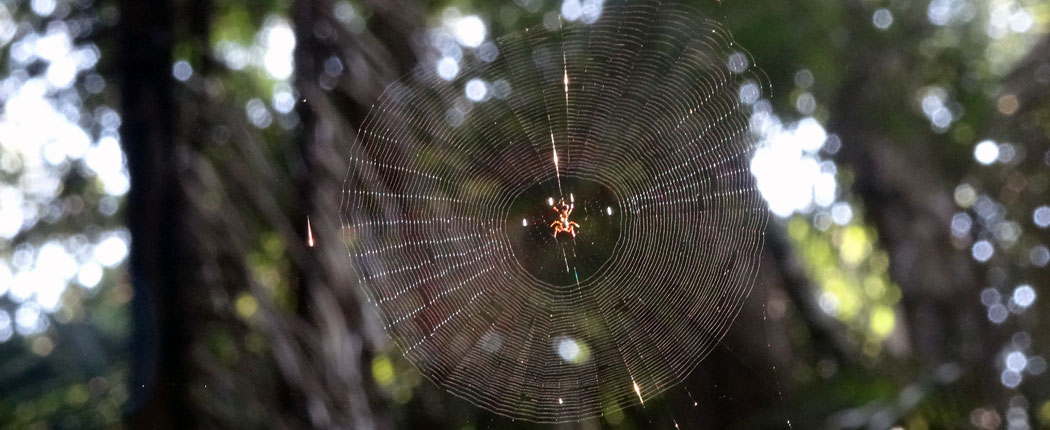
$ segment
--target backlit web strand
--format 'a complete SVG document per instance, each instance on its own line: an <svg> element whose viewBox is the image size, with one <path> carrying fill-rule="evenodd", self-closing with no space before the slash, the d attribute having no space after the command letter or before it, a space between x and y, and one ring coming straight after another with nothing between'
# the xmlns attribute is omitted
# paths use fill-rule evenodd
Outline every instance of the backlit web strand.
<svg viewBox="0 0 1050 430"><path fill-rule="evenodd" d="M429 73L421 79L407 78L387 89L360 130L343 189L343 228L351 264L393 340L426 377L455 394L501 415L538 422L575 421L640 403L682 381L724 336L747 296L755 279L767 214L747 166L754 143L739 95L743 84L765 85L749 58L720 25L685 7L643 1L606 5L594 24L564 22L552 29L538 27L498 40L498 58L486 63L466 53L461 73L449 82ZM581 226L575 237L551 234L550 222L558 215L547 203L571 195L575 199L572 220ZM475 102L464 97L465 83L478 78L487 84L486 97Z"/></svg>

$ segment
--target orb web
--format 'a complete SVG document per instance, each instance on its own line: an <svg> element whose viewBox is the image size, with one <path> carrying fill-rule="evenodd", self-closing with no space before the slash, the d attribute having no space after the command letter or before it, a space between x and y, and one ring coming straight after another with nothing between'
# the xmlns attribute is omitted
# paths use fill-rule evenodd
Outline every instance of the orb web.
<svg viewBox="0 0 1050 430"><path fill-rule="evenodd" d="M605 5L596 21L534 28L497 40L498 56L484 61L465 54L462 71L451 81L425 69L389 87L367 117L352 153L343 193L343 231L352 265L389 334L403 353L426 377L454 394L501 415L538 422L575 421L643 402L683 380L723 337L748 295L756 275L767 213L748 168L752 145L747 101L765 84L750 58L719 24L686 7L643 2L624 5ZM571 220L580 225L573 235L552 230L561 200L573 205Z"/></svg>

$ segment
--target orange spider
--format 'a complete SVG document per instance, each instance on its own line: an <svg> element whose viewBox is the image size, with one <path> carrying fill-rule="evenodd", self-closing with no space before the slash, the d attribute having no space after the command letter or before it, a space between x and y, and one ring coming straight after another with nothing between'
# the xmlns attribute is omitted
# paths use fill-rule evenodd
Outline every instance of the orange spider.
<svg viewBox="0 0 1050 430"><path fill-rule="evenodd" d="M575 238L577 229L580 227L577 223L569 220L569 218L574 208L574 204L567 204L564 199L564 198L560 199L559 205L553 205L552 209L558 213L558 218L549 225L554 228L553 234L556 238L560 232L567 232Z"/></svg>

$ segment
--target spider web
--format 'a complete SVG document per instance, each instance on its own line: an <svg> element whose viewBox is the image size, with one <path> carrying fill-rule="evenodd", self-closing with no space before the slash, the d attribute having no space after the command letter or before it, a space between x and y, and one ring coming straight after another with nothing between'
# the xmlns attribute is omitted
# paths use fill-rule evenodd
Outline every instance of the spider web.
<svg viewBox="0 0 1050 430"><path fill-rule="evenodd" d="M743 98L752 98L764 83L749 57L720 25L685 7L645 1L606 6L595 23L532 28L497 41L499 55L489 63L472 57L457 78L449 82L425 70L390 86L372 110L355 144L343 191L343 231L353 266L387 330L405 356L430 380L475 404L502 415L541 423L575 421L646 401L684 379L724 336L750 291L757 271L767 212L747 167L754 143ZM562 199L575 205L571 220L580 225L577 235L552 235L553 203ZM474 78L486 83L486 96L475 103L464 97L464 86Z"/></svg>

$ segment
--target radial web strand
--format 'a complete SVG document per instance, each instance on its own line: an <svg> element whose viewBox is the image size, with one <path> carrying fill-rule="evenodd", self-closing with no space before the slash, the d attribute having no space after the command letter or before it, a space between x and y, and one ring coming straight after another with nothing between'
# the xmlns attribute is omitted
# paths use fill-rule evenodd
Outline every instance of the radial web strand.
<svg viewBox="0 0 1050 430"><path fill-rule="evenodd" d="M342 220L351 264L386 328L405 356L430 380L477 405L509 417L544 423L574 421L642 403L683 380L724 336L751 290L757 271L767 213L748 168L754 142L741 96L765 84L750 58L720 25L687 8L651 2L606 5L593 24L564 22L553 28L535 27L497 41L498 57L487 62L465 54L463 71L450 82L424 70L389 87L368 116L355 144L343 191ZM464 98L466 82L479 79L487 85L481 100Z"/></svg>

